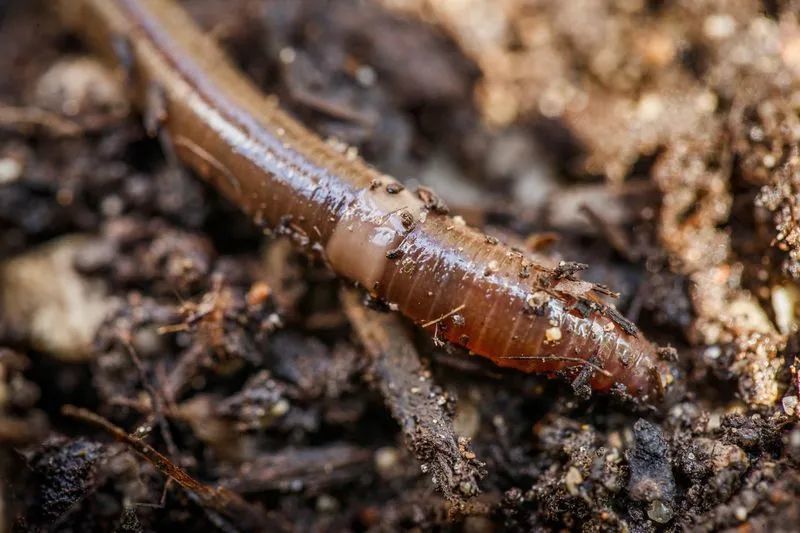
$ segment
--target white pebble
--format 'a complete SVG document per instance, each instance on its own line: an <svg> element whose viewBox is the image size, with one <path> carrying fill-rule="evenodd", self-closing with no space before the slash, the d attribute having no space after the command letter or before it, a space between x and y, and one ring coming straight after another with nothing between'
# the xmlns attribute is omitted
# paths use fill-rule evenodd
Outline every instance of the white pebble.
<svg viewBox="0 0 800 533"><path fill-rule="evenodd" d="M723 39L731 36L736 28L736 20L731 16L727 14L716 14L708 16L704 21L703 28L705 36L711 39Z"/></svg>
<svg viewBox="0 0 800 533"><path fill-rule="evenodd" d="M20 162L11 158L0 159L0 185L10 183L19 179L22 174L23 168Z"/></svg>
<svg viewBox="0 0 800 533"><path fill-rule="evenodd" d="M798 397L793 395L789 395L782 398L782 405L784 410L786 414L791 416L795 414L798 403Z"/></svg>

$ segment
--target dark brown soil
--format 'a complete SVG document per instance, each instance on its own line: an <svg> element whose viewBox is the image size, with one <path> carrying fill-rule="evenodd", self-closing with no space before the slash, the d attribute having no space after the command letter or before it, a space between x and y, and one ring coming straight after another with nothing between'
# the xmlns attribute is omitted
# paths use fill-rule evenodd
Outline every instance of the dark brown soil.
<svg viewBox="0 0 800 533"><path fill-rule="evenodd" d="M0 0L0 531L259 531L528 530L631 531L689 530L796 531L800 525L800 405L795 361L800 323L800 144L800 5L793 1L675 2L636 0L508 2L468 0L460 12L434 0L187 0L183 2L251 77L317 133L356 146L370 163L410 184L430 185L458 215L501 239L524 242L529 250L591 265L583 277L619 290L618 308L658 343L676 348L682 376L664 405L649 410L540 377L508 372L429 338L334 278L325 266L293 251L288 242L264 237L231 205L172 161L146 134L112 71L94 61L75 37L62 31L48 1ZM479 39L474 32L497 22L505 22Z"/></svg>

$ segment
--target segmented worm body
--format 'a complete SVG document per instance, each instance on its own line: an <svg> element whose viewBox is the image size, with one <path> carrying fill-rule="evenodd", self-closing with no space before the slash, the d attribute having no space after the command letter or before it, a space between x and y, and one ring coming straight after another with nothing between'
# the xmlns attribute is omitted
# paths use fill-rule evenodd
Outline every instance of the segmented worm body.
<svg viewBox="0 0 800 533"><path fill-rule="evenodd" d="M319 253L337 274L357 283L432 333L501 365L524 371L566 375L602 392L615 387L637 398L655 399L670 374L654 347L632 325L595 295L605 289L574 278L571 265L552 268L532 261L523 254L465 225L459 217L449 217L442 203L427 188L409 192L398 181L367 166L353 152L325 142L280 110L276 99L264 95L233 67L214 41L202 32L182 9L169 0L65 0L68 20L101 52L122 67L149 130L165 139L177 156L253 217L257 224L293 238L300 245Z"/></svg>

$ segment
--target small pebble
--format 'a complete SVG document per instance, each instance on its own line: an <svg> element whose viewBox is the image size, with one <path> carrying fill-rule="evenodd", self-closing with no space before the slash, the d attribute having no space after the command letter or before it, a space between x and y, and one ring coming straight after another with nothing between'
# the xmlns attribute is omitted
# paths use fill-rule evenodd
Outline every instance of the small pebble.
<svg viewBox="0 0 800 533"><path fill-rule="evenodd" d="M374 458L376 468L379 474L386 476L388 476L397 465L399 461L399 454L396 448L390 447L381 447L376 452Z"/></svg>
<svg viewBox="0 0 800 533"><path fill-rule="evenodd" d="M565 477L565 484L569 493L574 496L578 494L578 489L579 485L583 482L583 478L579 470L573 466L569 468L569 469Z"/></svg>
<svg viewBox="0 0 800 533"><path fill-rule="evenodd" d="M664 104L661 98L654 94L647 94L642 97L638 103L637 110L639 119L643 121L654 121L660 117L665 108Z"/></svg>
<svg viewBox="0 0 800 533"><path fill-rule="evenodd" d="M549 342L556 342L562 340L562 331L557 327L550 327L545 332L545 339Z"/></svg>
<svg viewBox="0 0 800 533"><path fill-rule="evenodd" d="M338 500L331 496L326 494L323 494L317 497L316 506L317 510L322 513L329 513L337 511L339 508L339 504Z"/></svg>
<svg viewBox="0 0 800 533"><path fill-rule="evenodd" d="M100 206L101 212L108 218L113 218L119 216L123 211L125 207L124 201L116 194L112 194L103 199Z"/></svg>
<svg viewBox="0 0 800 533"><path fill-rule="evenodd" d="M128 106L125 90L120 81L111 70L94 58L80 58L62 59L54 64L39 78L34 89L34 101L37 106L68 116L75 116L87 113L115 111L124 112Z"/></svg>
<svg viewBox="0 0 800 533"><path fill-rule="evenodd" d="M526 304L533 308L537 308L543 305L548 302L549 298L548 294L542 291L538 291L531 294L526 297Z"/></svg>
<svg viewBox="0 0 800 533"><path fill-rule="evenodd" d="M795 325L795 316L798 300L800 300L800 291L791 284L774 286L770 293L772 306L775 316L775 322L782 334L786 334L790 333Z"/></svg>
<svg viewBox="0 0 800 533"><path fill-rule="evenodd" d="M647 513L649 518L657 523L664 524L668 523L673 517L673 509L659 500L655 500L649 505Z"/></svg>
<svg viewBox="0 0 800 533"><path fill-rule="evenodd" d="M291 47L283 47L279 52L279 57L280 61L284 64L290 64L294 62L297 56L295 49Z"/></svg>
<svg viewBox="0 0 800 533"><path fill-rule="evenodd" d="M286 414L289 410L290 406L288 401L284 399L281 399L275 403L270 409L270 414L275 417L280 417Z"/></svg>
<svg viewBox="0 0 800 533"><path fill-rule="evenodd" d="M736 20L731 16L727 14L715 14L707 17L703 23L703 31L706 37L717 40L726 38L732 35L736 28Z"/></svg>
<svg viewBox="0 0 800 533"><path fill-rule="evenodd" d="M790 416L795 415L798 403L798 397L793 395L789 395L782 398L782 405L784 410L786 414Z"/></svg>
<svg viewBox="0 0 800 533"><path fill-rule="evenodd" d="M357 69L355 73L355 77L359 84L365 87L369 87L373 85L377 79L376 71L371 67L367 65L362 65Z"/></svg>
<svg viewBox="0 0 800 533"><path fill-rule="evenodd" d="M0 159L0 186L18 180L22 174L23 170L22 164L16 160L11 158Z"/></svg>

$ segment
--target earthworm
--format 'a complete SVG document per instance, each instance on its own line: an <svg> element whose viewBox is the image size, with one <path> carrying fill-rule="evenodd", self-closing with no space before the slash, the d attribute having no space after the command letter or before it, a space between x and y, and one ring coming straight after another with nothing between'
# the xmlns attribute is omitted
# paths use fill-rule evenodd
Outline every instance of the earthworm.
<svg viewBox="0 0 800 533"><path fill-rule="evenodd" d="M605 287L576 279L577 264L546 265L467 226L460 217L450 217L440 199L426 187L411 192L394 178L369 167L352 149L322 140L280 109L277 97L264 95L233 66L212 38L198 28L185 11L171 0L64 0L65 18L99 53L120 66L150 133L158 136L185 163L251 216L260 228L291 237L299 246L322 257L335 273L364 287L372 296L400 312L436 336L509 368L571 377L574 385L599 391L615 390L645 401L656 400L672 378L670 366L661 359L658 349L612 307L601 302L600 295L610 293Z"/></svg>

